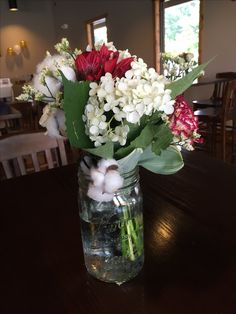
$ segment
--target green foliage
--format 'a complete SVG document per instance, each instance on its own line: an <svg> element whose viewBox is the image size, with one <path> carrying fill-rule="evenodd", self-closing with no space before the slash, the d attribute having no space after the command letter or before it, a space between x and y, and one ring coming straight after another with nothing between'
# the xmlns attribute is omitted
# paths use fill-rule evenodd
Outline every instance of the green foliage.
<svg viewBox="0 0 236 314"><path fill-rule="evenodd" d="M195 68L185 76L182 78L172 82L168 85L168 89L172 90L171 95L173 99L178 95L182 94L185 90L191 86L193 81L197 78L209 63L211 60Z"/></svg>
<svg viewBox="0 0 236 314"><path fill-rule="evenodd" d="M129 145L125 147L122 147L116 151L115 156L116 159L120 159L126 156L131 153L134 149L139 148L145 149L147 147L152 143L153 143L155 152L160 155L161 150L165 149L171 144L173 136L171 132L167 126L162 122L162 124L158 123L159 124L153 124L153 120L149 119L151 120L147 120L146 124L143 128L139 135L132 141L131 141Z"/></svg>
<svg viewBox="0 0 236 314"><path fill-rule="evenodd" d="M79 82L73 82L66 79L62 72L62 74L64 89L64 97L63 108L65 112L66 122L66 128L67 136L70 142L71 146L78 148L92 148L93 144L85 132L85 124L82 118L83 112L84 114L84 109L87 103L89 92L89 82L85 81Z"/></svg>
<svg viewBox="0 0 236 314"><path fill-rule="evenodd" d="M103 145L95 148L90 148L84 149L88 152L94 155L98 156L102 158L109 159L113 158L114 152L114 143L112 142L108 142Z"/></svg>
<svg viewBox="0 0 236 314"><path fill-rule="evenodd" d="M158 129L157 136L154 136L154 140L152 143L152 150L156 155L160 155L162 150L165 150L171 144L173 137L173 135L171 131L167 125L163 124L161 125L159 125Z"/></svg>
<svg viewBox="0 0 236 314"><path fill-rule="evenodd" d="M122 173L126 173L130 171L135 168L139 160L141 155L142 155L143 151L141 148L136 148L138 149L135 149L127 156L119 160L118 159L119 168L121 172Z"/></svg>
<svg viewBox="0 0 236 314"><path fill-rule="evenodd" d="M175 173L181 169L184 165L181 153L179 151L175 146L170 146L165 150L161 151L161 153L158 157L156 154L152 152L152 150L151 146L148 146L141 156L138 163L141 166L152 172L165 175L169 175Z"/></svg>

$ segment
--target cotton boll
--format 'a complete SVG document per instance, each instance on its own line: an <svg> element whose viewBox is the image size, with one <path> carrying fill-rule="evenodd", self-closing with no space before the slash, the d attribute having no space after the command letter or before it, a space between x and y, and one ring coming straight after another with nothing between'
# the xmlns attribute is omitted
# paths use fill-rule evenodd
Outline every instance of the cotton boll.
<svg viewBox="0 0 236 314"><path fill-rule="evenodd" d="M49 105L46 105L43 109L43 113L39 121L39 124L44 127L46 127L47 122L51 115L53 115L53 114Z"/></svg>
<svg viewBox="0 0 236 314"><path fill-rule="evenodd" d="M65 118L65 114L64 110L58 109L57 109L55 113L55 117L57 121L59 130L62 135L65 136L66 136L66 131Z"/></svg>
<svg viewBox="0 0 236 314"><path fill-rule="evenodd" d="M83 173L88 176L90 175L90 173L89 169L83 160L80 162L80 167Z"/></svg>
<svg viewBox="0 0 236 314"><path fill-rule="evenodd" d="M39 124L47 129L47 134L52 137L61 138L61 136L59 132L58 123L58 121L56 117L57 109L51 109L49 105L47 105L43 110L43 114L40 119L39 122Z"/></svg>
<svg viewBox="0 0 236 314"><path fill-rule="evenodd" d="M112 201L114 194L104 193L102 188L98 187L93 186L95 185L90 184L89 187L87 194L90 198L98 202L107 202Z"/></svg>
<svg viewBox="0 0 236 314"><path fill-rule="evenodd" d="M123 183L123 179L120 175L118 171L114 170L110 170L106 173L104 183L104 191L108 193L113 193L118 190L118 189L122 187Z"/></svg>
<svg viewBox="0 0 236 314"><path fill-rule="evenodd" d="M116 165L118 168L118 164L116 160L112 159L101 159L100 161L99 159L98 166L99 171L100 171L105 174L107 170L107 168L113 165Z"/></svg>
<svg viewBox="0 0 236 314"><path fill-rule="evenodd" d="M76 81L76 76L75 72L71 67L67 66L61 66L60 70L61 70L64 75L67 79L68 80L72 81Z"/></svg>
<svg viewBox="0 0 236 314"><path fill-rule="evenodd" d="M49 95L55 97L56 97L56 95L59 91L62 85L62 83L58 80L52 77L48 76L46 76L45 79L46 85L47 83L48 88L50 91Z"/></svg>
<svg viewBox="0 0 236 314"><path fill-rule="evenodd" d="M47 130L46 134L52 137L61 138L61 136L58 129L58 125L56 120L54 116L51 116L47 121L47 122L46 126Z"/></svg>
<svg viewBox="0 0 236 314"><path fill-rule="evenodd" d="M103 173L98 171L97 169L93 168L92 168L90 172L91 180L92 178L93 184L94 186L99 187L99 186L102 187L104 182L104 175Z"/></svg>

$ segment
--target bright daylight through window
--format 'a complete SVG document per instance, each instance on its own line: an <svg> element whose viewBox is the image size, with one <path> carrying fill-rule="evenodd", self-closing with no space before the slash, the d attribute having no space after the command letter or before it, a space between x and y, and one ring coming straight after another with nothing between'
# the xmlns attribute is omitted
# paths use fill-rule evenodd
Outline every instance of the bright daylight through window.
<svg viewBox="0 0 236 314"><path fill-rule="evenodd" d="M200 11L200 0L180 1L173 1L165 1L164 6L164 51L177 54L185 52L185 53L189 52L194 54L194 60L198 62L199 52L199 33Z"/></svg>

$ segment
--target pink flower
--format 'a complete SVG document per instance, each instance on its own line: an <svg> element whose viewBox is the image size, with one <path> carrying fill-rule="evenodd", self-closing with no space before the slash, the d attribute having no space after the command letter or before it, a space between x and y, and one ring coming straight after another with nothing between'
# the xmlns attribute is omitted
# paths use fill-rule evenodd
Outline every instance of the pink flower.
<svg viewBox="0 0 236 314"><path fill-rule="evenodd" d="M174 111L169 120L170 122L169 126L174 136L180 139L181 142L186 141L191 145L195 142L199 143L203 142L203 140L197 132L198 128L198 121L197 117L195 117L193 112L186 101L185 101L183 96L181 95L176 97L174 107Z"/></svg>

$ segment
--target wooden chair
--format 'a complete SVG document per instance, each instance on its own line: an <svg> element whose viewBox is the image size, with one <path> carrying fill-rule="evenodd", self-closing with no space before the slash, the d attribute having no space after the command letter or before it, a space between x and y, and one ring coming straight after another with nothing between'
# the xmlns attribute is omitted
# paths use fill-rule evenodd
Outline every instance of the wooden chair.
<svg viewBox="0 0 236 314"><path fill-rule="evenodd" d="M33 107L31 102L24 102L16 101L11 103L12 108L16 109L17 110L21 113L22 117L21 124L22 129L25 130L31 131L35 130L35 126L33 116Z"/></svg>
<svg viewBox="0 0 236 314"><path fill-rule="evenodd" d="M0 163L2 166L5 178L11 178L15 176L24 175L33 172L37 172L46 169L50 169L58 166L67 164L67 158L63 139L58 139L50 137L41 132L39 133L21 134L1 139L0 142Z"/></svg>
<svg viewBox="0 0 236 314"><path fill-rule="evenodd" d="M221 78L217 77L215 81L214 79L214 87L212 96L208 99L201 99L193 100L192 102L193 106L193 110L195 110L210 107L219 107L223 104L222 103L223 96L227 87L228 81L231 79L227 78Z"/></svg>
<svg viewBox="0 0 236 314"><path fill-rule="evenodd" d="M7 134L17 132L21 129L21 122L22 116L21 112L12 107L10 107L10 113L8 114L0 115L0 135L5 134Z"/></svg>
<svg viewBox="0 0 236 314"><path fill-rule="evenodd" d="M221 157L223 161L226 161L227 143L227 139L231 139L231 149L233 155L234 147L234 135L236 128L236 80L228 82L228 83L223 96L222 107L220 108L207 108L194 111L194 115L198 117L199 121L200 130L208 136L210 151L215 155L216 149L217 140L219 137Z"/></svg>
<svg viewBox="0 0 236 314"><path fill-rule="evenodd" d="M214 87L212 96L208 99L202 99L194 100L192 101L193 105L193 110L201 109L209 107L218 107L222 106L223 96L227 87L228 82L231 80L235 80L236 78L236 72L218 72L220 73L216 73L216 77L214 83ZM201 85L201 83L198 84Z"/></svg>

